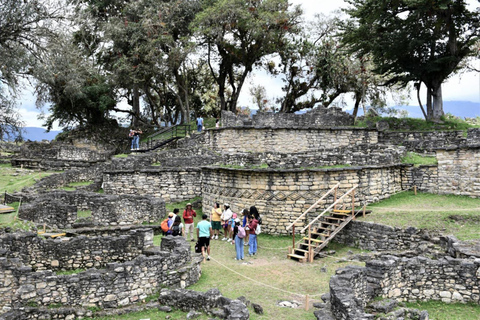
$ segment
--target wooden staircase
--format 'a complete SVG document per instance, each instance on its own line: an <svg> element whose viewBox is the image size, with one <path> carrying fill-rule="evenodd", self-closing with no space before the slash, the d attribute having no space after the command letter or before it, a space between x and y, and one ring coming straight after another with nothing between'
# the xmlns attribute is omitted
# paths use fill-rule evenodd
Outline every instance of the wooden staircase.
<svg viewBox="0 0 480 320"><path fill-rule="evenodd" d="M287 256L288 258L302 262L311 262L315 256L324 248L328 245L328 244L335 236L339 232L354 218L351 214L351 210L348 210L348 214L344 212L345 210L333 210L329 216L324 216L319 220L318 225L312 228L310 232L306 235L298 245L298 247L292 249Z"/></svg>
<svg viewBox="0 0 480 320"><path fill-rule="evenodd" d="M356 186L344 193L341 197L337 198L338 194L338 188L340 183L333 187L291 224L286 229L292 228L293 241L293 245L288 251L287 258L303 262L312 262L314 258L322 249L326 247L333 238L360 213L366 214L368 212L365 209L366 203L364 203L363 209L355 211L355 194ZM302 232L309 231L295 247L295 224L299 222L306 214L314 209L323 200L328 196L334 196L333 203L329 206L303 228ZM345 210L345 200L350 197L352 209ZM337 209L338 204L343 204L343 210Z"/></svg>

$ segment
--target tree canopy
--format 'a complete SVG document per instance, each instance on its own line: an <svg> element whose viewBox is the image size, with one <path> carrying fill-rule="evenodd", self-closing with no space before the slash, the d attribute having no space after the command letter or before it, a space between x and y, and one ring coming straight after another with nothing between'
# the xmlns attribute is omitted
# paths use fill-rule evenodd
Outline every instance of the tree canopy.
<svg viewBox="0 0 480 320"><path fill-rule="evenodd" d="M399 0L395 1L383 0L345 0L352 6L346 11L353 20L344 25L343 41L350 46L350 51L361 57L370 56L374 65L374 72L388 76L388 80L385 85L400 83L404 85L412 81L418 84L424 83L427 88L427 119L431 120L438 119L443 115L443 106L441 85L449 76L461 67L461 62L466 58L474 54L473 46L479 39L480 13L468 10L466 3L462 0Z"/></svg>

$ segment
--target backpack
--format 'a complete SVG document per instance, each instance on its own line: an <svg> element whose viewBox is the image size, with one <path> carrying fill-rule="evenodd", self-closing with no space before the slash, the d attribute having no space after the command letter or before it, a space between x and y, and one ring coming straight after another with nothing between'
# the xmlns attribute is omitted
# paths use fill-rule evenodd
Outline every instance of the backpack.
<svg viewBox="0 0 480 320"><path fill-rule="evenodd" d="M130 138L134 136L134 132L132 131L130 131L128 136L130 137Z"/></svg>
<svg viewBox="0 0 480 320"><path fill-rule="evenodd" d="M181 230L180 225L173 225L171 229L172 235L175 236L181 235Z"/></svg>
<svg viewBox="0 0 480 320"><path fill-rule="evenodd" d="M168 222L169 219L168 218L161 222L161 226L160 224L162 230L164 233L168 232L169 229Z"/></svg>
<svg viewBox="0 0 480 320"><path fill-rule="evenodd" d="M245 238L246 234L245 229L243 227L239 226L237 227L238 229L237 237L241 239Z"/></svg>
<svg viewBox="0 0 480 320"><path fill-rule="evenodd" d="M200 246L198 240L195 245L195 252L197 253L201 253L202 251L201 247Z"/></svg>

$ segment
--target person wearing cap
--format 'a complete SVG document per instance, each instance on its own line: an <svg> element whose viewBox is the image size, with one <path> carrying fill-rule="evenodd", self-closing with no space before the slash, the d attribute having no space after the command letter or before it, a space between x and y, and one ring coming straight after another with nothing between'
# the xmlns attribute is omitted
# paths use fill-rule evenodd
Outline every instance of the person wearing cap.
<svg viewBox="0 0 480 320"><path fill-rule="evenodd" d="M197 216L196 212L192 209L192 205L191 203L187 203L186 208L183 213L183 217L185 226L185 239L188 240L188 234L190 233L191 240L193 243L194 239L194 222L193 218Z"/></svg>
<svg viewBox="0 0 480 320"><path fill-rule="evenodd" d="M201 248L202 252L202 255L205 259L205 250L207 253L206 261L210 260L210 240L213 234L211 223L207 220L208 218L207 214L203 214L202 219L197 225L197 231L196 229L197 235L198 243Z"/></svg>
<svg viewBox="0 0 480 320"><path fill-rule="evenodd" d="M240 238L238 235L239 231L240 228L244 228L241 225L241 220L237 217L234 222L235 224L233 230L233 235L235 246L236 253L236 257L235 260L244 260L244 238ZM245 234L245 230L243 230L243 234Z"/></svg>
<svg viewBox="0 0 480 320"><path fill-rule="evenodd" d="M224 238L221 240L224 241L229 240L230 226L229 222L233 215L233 213L230 209L230 205L226 203L224 205L224 210L221 217L223 229L224 229Z"/></svg>

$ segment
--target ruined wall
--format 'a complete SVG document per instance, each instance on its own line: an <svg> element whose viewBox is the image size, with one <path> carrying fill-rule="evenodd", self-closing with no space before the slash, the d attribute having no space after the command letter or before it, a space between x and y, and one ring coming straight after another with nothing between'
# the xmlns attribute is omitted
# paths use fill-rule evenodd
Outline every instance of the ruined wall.
<svg viewBox="0 0 480 320"><path fill-rule="evenodd" d="M204 211L209 212L215 202L231 204L233 212L239 212L241 209L255 205L259 210L263 221L262 231L271 234L286 234L285 228L321 197L327 191L337 183L341 182L340 188L343 193L358 183L359 189L356 193L356 205L360 205L361 200L376 201L388 197L396 191L402 190L403 186L400 174L401 166L376 166L371 167L358 167L331 169L303 170L238 170L223 168L204 168L202 185L203 203ZM326 204L333 202L330 198L321 204L319 210ZM347 198L346 203L349 207L351 202ZM298 226L303 225L306 221L301 221Z"/></svg>
<svg viewBox="0 0 480 320"><path fill-rule="evenodd" d="M383 297L394 298L400 301L426 301L433 300L442 301L447 303L456 302L471 302L476 304L480 304L480 261L474 260L455 259L450 257L445 257L444 259L434 260L424 257L406 258L402 258L391 256L386 256L379 260L367 261L366 266L367 270L371 270L371 272L367 272L376 288L375 295Z"/></svg>
<svg viewBox="0 0 480 320"><path fill-rule="evenodd" d="M157 169L148 169L136 171L123 170L117 171L108 171L104 173L104 189L105 193L122 195L129 194L140 194L165 199L166 202L178 202L202 196L201 189L201 169L195 168L159 168Z"/></svg>
<svg viewBox="0 0 480 320"><path fill-rule="evenodd" d="M288 153L312 151L324 148L333 148L345 146L353 146L361 144L376 144L378 141L378 131L357 128L345 129L336 128L332 129L299 128L289 129L261 128L262 129L253 128L226 128L224 129L208 130L205 134L205 145L215 151L234 153L243 152L269 152Z"/></svg>
<svg viewBox="0 0 480 320"><path fill-rule="evenodd" d="M33 272L31 268L23 266L18 259L0 258L0 291L2 295L0 302L0 313L4 312L10 308L20 309L30 304L41 306L56 305L74 307L87 307L116 308L139 302L148 296L159 292L162 287L181 288L191 285L198 281L201 273L199 265L201 260L196 256L192 257L190 251L190 244L181 237L169 237L162 238L162 245L159 251L149 257L141 255L128 262L107 264L106 269L91 269L74 275L57 275L50 270ZM176 242L172 244L168 242Z"/></svg>
<svg viewBox="0 0 480 320"><path fill-rule="evenodd" d="M374 251L400 251L411 250L419 252L424 252L431 248L434 235L430 234L425 230L421 230L413 227L409 227L405 229L369 222L355 220L351 222L335 236L335 242L343 243L348 246L354 246L363 249Z"/></svg>
<svg viewBox="0 0 480 320"><path fill-rule="evenodd" d="M240 115L236 115L228 111L222 111L221 119L222 127L234 127L253 126L259 128L269 127L282 128L290 128L313 127L319 128L324 127L349 126L353 124L353 116L350 114L337 107L332 107L326 108L319 106L302 114L288 113L258 112L251 117Z"/></svg>
<svg viewBox="0 0 480 320"><path fill-rule="evenodd" d="M405 171L403 174L408 180L408 184L411 186L417 186L417 190L424 192L434 193L438 193L438 187L439 189L438 180L438 165L421 165L419 166L411 166L405 169Z"/></svg>
<svg viewBox="0 0 480 320"><path fill-rule="evenodd" d="M465 148L454 148L441 150L437 150L438 168L438 193L443 194L448 194L463 195L477 198L480 197L480 145Z"/></svg>
<svg viewBox="0 0 480 320"><path fill-rule="evenodd" d="M74 168L89 167L99 163L107 161L113 154L113 150L96 150L88 148L77 147L72 145L53 143L27 142L21 147L19 155L14 158L11 162L13 166L22 166L28 168L50 170L60 170Z"/></svg>
<svg viewBox="0 0 480 320"><path fill-rule="evenodd" d="M165 216L165 203L163 199L149 197L131 194L125 195L116 195L102 194L80 191L54 191L47 194L43 194L39 196L33 195L24 199L30 203L23 206L18 217L39 223L43 223L60 228L70 228L77 219L77 210L91 210L91 220L95 223L101 225L136 224L140 224L144 222L155 222Z"/></svg>
<svg viewBox="0 0 480 320"><path fill-rule="evenodd" d="M148 247L153 245L153 231L148 229L142 230L133 230L120 236L114 237L110 236L94 237L79 236L77 237L66 237L59 239L43 238L32 233L13 234L7 233L0 237L0 256L10 259L13 258L19 258L24 265L31 266L33 270L69 270L94 268L105 268L108 263L129 261L139 256Z"/></svg>

